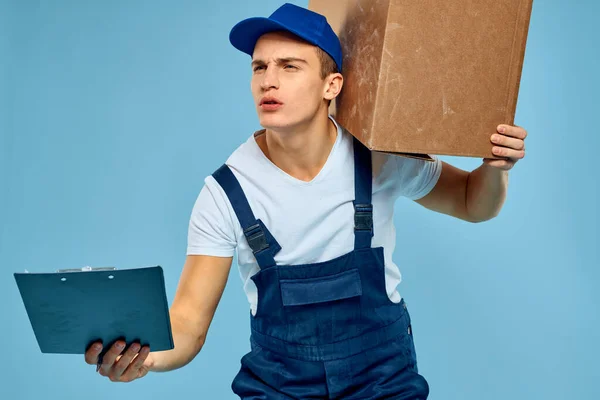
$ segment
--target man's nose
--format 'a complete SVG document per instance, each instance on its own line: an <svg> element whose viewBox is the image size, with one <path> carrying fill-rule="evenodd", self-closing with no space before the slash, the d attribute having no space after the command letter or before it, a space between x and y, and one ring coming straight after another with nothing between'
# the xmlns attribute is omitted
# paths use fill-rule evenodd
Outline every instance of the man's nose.
<svg viewBox="0 0 600 400"><path fill-rule="evenodd" d="M279 89L279 84L278 73L274 67L268 67L263 74L263 78L261 82L261 87L264 91L271 89Z"/></svg>

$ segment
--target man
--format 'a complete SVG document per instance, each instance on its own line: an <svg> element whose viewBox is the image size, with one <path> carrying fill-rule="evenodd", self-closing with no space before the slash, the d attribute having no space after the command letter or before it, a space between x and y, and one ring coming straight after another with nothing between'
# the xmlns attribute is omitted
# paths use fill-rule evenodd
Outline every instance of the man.
<svg viewBox="0 0 600 400"><path fill-rule="evenodd" d="M189 228L188 254L171 310L171 321L176 349L152 354L148 347L118 342L105 353L98 372L114 381L129 381L145 376L148 371L168 371L187 365L200 351L226 283L235 250L251 311L252 349L245 357L231 388L242 398L319 398L370 399L381 398L426 399L430 390L426 381L418 372L410 319L404 300L396 289L401 273L391 259L395 244L393 210L396 199L403 195L430 209L472 222L485 221L498 215L506 196L508 172L524 154L525 129L501 125L491 139L494 153L505 159L487 160L470 174L438 160L429 162L368 151L328 114L328 104L338 96L343 86L341 44L322 15L286 3L268 18L253 18L240 22L231 30L230 39L235 48L252 55L252 91L262 129L249 137L214 174L207 178L194 207ZM96 364L102 347L99 342L86 352L86 362Z"/></svg>

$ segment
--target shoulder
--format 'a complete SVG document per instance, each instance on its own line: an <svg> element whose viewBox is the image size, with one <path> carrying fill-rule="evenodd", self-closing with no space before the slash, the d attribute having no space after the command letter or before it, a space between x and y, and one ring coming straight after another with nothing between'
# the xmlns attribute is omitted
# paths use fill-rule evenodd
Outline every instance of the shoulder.
<svg viewBox="0 0 600 400"><path fill-rule="evenodd" d="M251 163L255 161L260 155L260 149L257 144L256 137L264 133L264 130L259 130L254 132L242 143L235 149L225 161L224 164L233 167L243 166L247 163Z"/></svg>
<svg viewBox="0 0 600 400"><path fill-rule="evenodd" d="M253 135L232 152L223 164L219 165L212 173L204 178L204 183L194 203L190 217L188 232L188 240L187 255L232 256L237 245L238 232L241 228L227 193L215 177L217 170L226 165L239 180L239 171L247 170L252 163L253 155L252 143L254 139Z"/></svg>
<svg viewBox="0 0 600 400"><path fill-rule="evenodd" d="M389 186L400 196L415 200L423 197L433 189L440 176L442 168L442 161L436 156L432 156L428 159L406 155L397 155L380 152L372 152L373 156L373 169L375 182L384 187Z"/></svg>

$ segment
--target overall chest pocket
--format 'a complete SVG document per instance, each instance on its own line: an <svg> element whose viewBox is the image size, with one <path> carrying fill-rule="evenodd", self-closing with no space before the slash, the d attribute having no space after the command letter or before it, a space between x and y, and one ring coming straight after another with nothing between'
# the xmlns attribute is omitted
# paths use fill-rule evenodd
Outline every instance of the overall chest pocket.
<svg viewBox="0 0 600 400"><path fill-rule="evenodd" d="M358 269L352 269L337 274L321 277L297 279L280 279L280 285L282 301L284 306L295 306L313 304L335 301L360 296L362 295L362 286L360 276Z"/></svg>

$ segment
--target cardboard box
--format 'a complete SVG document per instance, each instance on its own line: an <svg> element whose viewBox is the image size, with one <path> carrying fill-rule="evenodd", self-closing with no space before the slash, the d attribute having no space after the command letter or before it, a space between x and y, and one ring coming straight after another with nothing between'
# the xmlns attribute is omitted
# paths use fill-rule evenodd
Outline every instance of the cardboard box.
<svg viewBox="0 0 600 400"><path fill-rule="evenodd" d="M345 84L331 111L339 122L370 149L426 159L428 154L493 158L490 137L501 123L513 125L533 0L310 0L308 8L325 15L342 42Z"/></svg>

